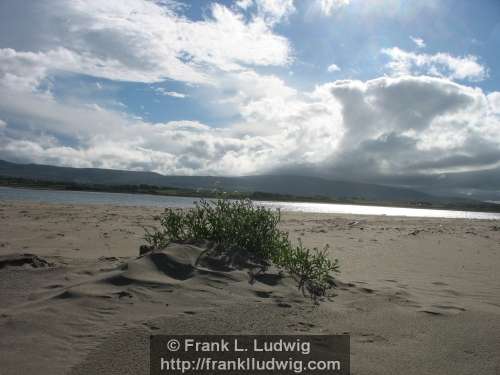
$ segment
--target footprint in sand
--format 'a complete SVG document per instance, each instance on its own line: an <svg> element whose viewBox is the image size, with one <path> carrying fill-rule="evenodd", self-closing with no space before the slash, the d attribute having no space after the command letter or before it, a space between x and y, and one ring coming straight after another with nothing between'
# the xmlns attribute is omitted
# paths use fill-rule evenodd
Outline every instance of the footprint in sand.
<svg viewBox="0 0 500 375"><path fill-rule="evenodd" d="M255 293L258 297L263 298L270 298L272 294L272 292L266 291L256 291Z"/></svg>
<svg viewBox="0 0 500 375"><path fill-rule="evenodd" d="M466 311L466 309L462 307L450 305L432 305L431 307L419 311L430 315L437 316L448 316L458 314L458 313Z"/></svg>
<svg viewBox="0 0 500 375"><path fill-rule="evenodd" d="M306 327L311 328L315 327L316 325L312 323L299 322L298 324Z"/></svg>
<svg viewBox="0 0 500 375"><path fill-rule="evenodd" d="M290 308L293 306L289 304L284 302L281 302L277 303L278 308L279 307L286 308Z"/></svg>
<svg viewBox="0 0 500 375"><path fill-rule="evenodd" d="M117 295L119 299L127 297L127 298L131 298L133 297L132 294L126 291L121 291L115 294Z"/></svg>
<svg viewBox="0 0 500 375"><path fill-rule="evenodd" d="M364 287L360 287L359 290L368 294L372 294L376 291L375 290L370 288Z"/></svg>
<svg viewBox="0 0 500 375"><path fill-rule="evenodd" d="M159 330L159 327L156 326L151 323L146 323L148 322L142 324L151 330Z"/></svg>

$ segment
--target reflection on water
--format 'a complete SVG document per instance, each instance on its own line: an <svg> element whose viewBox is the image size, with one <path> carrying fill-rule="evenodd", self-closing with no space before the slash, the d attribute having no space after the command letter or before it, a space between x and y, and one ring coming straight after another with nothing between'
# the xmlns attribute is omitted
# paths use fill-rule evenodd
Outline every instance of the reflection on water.
<svg viewBox="0 0 500 375"><path fill-rule="evenodd" d="M430 209L424 209L382 206L371 206L344 204L301 203L287 202L260 202L262 205L280 208L284 211L295 211L321 213L337 213L346 214L369 215L403 216L412 217L426 217L449 218L491 219L500 219L500 213L473 212Z"/></svg>
<svg viewBox="0 0 500 375"><path fill-rule="evenodd" d="M148 195L142 194L133 194L111 193L46 190L0 187L0 200L6 201L10 200L52 203L79 204L102 204L132 206L150 206L184 208L191 207L198 198ZM314 203L278 202L256 202L257 204L272 208L279 208L284 211L293 211L317 213L335 213L365 215L378 215L420 217L460 218L481 219L500 219L500 213L490 213L442 210L407 208L380 206L370 206L343 204Z"/></svg>

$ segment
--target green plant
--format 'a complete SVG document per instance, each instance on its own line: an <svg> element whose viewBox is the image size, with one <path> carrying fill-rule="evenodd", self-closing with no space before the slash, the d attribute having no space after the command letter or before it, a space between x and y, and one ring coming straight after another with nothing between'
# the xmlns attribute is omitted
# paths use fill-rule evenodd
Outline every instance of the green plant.
<svg viewBox="0 0 500 375"><path fill-rule="evenodd" d="M316 248L310 249L304 247L300 239L297 246L288 246L284 248L280 255L281 259L276 262L285 268L289 272L298 278L298 285L300 289L304 290L305 288L315 295L324 295L327 289L331 287L333 283L332 272L339 272L339 264L337 258L333 261L326 255L329 247L327 244L321 251Z"/></svg>
<svg viewBox="0 0 500 375"><path fill-rule="evenodd" d="M332 272L339 272L338 260L332 261L327 257L328 245L321 251L315 248L311 250L304 247L301 241L295 247L289 240L288 233L280 230L278 226L281 218L279 210L273 211L261 206L256 206L249 200L231 201L223 198L213 201L202 200L196 203L193 209L183 211L167 208L160 218L160 228L153 232L146 229L145 239L151 249L156 249L164 247L170 242L178 242L204 240L213 241L222 252L234 249L243 249L263 266L271 263L284 270L298 279L298 286L303 291L307 290L314 296L324 295L327 289L332 286Z"/></svg>
<svg viewBox="0 0 500 375"><path fill-rule="evenodd" d="M167 246L170 241L168 239L164 232L156 230L151 232L148 228L144 227L145 234L144 235L144 239L147 243L149 249L159 249L164 247Z"/></svg>

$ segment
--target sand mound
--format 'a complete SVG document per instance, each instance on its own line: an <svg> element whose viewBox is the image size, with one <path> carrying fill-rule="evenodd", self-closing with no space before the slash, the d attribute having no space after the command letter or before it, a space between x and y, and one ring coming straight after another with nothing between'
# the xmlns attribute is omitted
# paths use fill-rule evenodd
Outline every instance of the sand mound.
<svg viewBox="0 0 500 375"><path fill-rule="evenodd" d="M86 297L115 298L143 298L156 299L153 295L177 288L185 288L197 290L222 290L243 288L258 296L262 292L259 287L271 287L275 288L284 287L296 293L296 285L294 280L282 274L279 270L256 261L251 255L244 251L236 250L222 253L204 244L198 245L173 243L161 250L150 251L121 265L110 271L100 273L77 284L60 289L58 293L51 297L57 299L69 299Z"/></svg>
<svg viewBox="0 0 500 375"><path fill-rule="evenodd" d="M196 273L196 263L199 257L205 250L199 247L188 245L172 245L162 250L147 253L140 257L129 262L120 276L125 279L138 282L147 282L161 284L176 284L194 277Z"/></svg>
<svg viewBox="0 0 500 375"><path fill-rule="evenodd" d="M23 272L23 279L17 285L10 282L11 287L3 290L3 295L9 297L9 305L0 307L0 325L3 331L4 342L0 341L0 350L6 352L6 366L16 374L20 363L16 359L15 347L20 345L32 355L32 361L23 368L23 373L34 372L44 374L67 374L67 370L81 360L85 354L104 338L132 328L156 330L155 326L150 326L152 319L172 319L187 316L194 321L208 310L223 309L227 306L243 306L256 303L273 306L277 309L289 308L294 303L312 303L310 299L304 298L297 288L296 281L272 268L263 268L243 252L237 251L221 254L205 244L172 244L162 250L152 251L127 261L111 257L102 257L94 261L83 261L79 264L67 265L61 261L60 267L47 268L41 280L39 271L31 268ZM48 263L35 256L18 256L14 257L2 257L6 264L16 264L43 265ZM18 273L15 269L6 268L0 276L9 281ZM51 358L60 358L55 369ZM28 334L20 336L17 332L21 329ZM30 290L29 294L20 294L22 290Z"/></svg>
<svg viewBox="0 0 500 375"><path fill-rule="evenodd" d="M27 267L38 268L45 267L49 267L53 265L46 260L33 254L24 253L26 254L9 254L0 256L0 269L7 267Z"/></svg>

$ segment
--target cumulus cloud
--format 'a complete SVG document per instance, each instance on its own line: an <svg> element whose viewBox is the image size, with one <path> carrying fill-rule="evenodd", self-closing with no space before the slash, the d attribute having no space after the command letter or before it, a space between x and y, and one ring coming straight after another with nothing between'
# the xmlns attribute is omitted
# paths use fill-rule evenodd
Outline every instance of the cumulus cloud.
<svg viewBox="0 0 500 375"><path fill-rule="evenodd" d="M230 127L218 128L191 121L152 123L136 119L119 112L103 109L96 111L86 106L59 103L52 98L30 93L12 94L0 103L0 111L11 122L26 124L14 128L6 127L1 141L0 156L8 159L36 161L64 165L150 170L171 174L212 174L225 175L261 173L293 166L307 165L307 169L297 169L302 173L315 173L339 178L381 182L391 182L396 176L445 174L496 168L500 162L500 119L496 112L498 95L486 95L481 89L464 86L442 78L405 76L380 78L367 81L344 80L321 85L308 93L297 92L275 76L263 76L251 71L228 80L237 93L226 98L241 116L241 120Z"/></svg>
<svg viewBox="0 0 500 375"><path fill-rule="evenodd" d="M489 94L488 95L488 99L490 106L492 112L500 115L500 92L493 92Z"/></svg>
<svg viewBox="0 0 500 375"><path fill-rule="evenodd" d="M66 165L142 169L152 169L164 173L244 173L269 166L269 160L278 160L288 151L277 146L284 138L275 134L266 138L255 135L242 139L241 132L247 132L251 126L247 124L234 131L216 128L192 122L149 123L124 113L104 108L93 103L71 102L53 97L44 84L48 78L62 74L82 74L118 81L157 83L168 79L197 84L207 84L217 90L230 92L229 98L220 99L234 100L244 120L259 117L264 106L257 101L285 100L297 93L274 76L260 76L248 66L286 65L291 60L288 40L274 33L272 27L295 11L292 1L276 1L256 0L250 18L218 3L210 4L207 17L198 21L192 21L178 14L176 3L132 0L103 2L97 1L80 1L68 2L55 0L50 3L35 1L29 4L10 3L3 13L3 27L11 28L9 35L26 35L22 40L0 37L0 91L2 98L0 112L16 125L7 129L1 140L1 157ZM185 94L156 87L159 94L185 99ZM17 11L25 16L10 23L6 15ZM31 41L31 45L23 45L24 41ZM243 8L253 5L240 3Z"/></svg>
<svg viewBox="0 0 500 375"><path fill-rule="evenodd" d="M28 160L65 165L141 169L150 169L165 173L241 174L272 167L295 152L307 160L317 159L321 151L302 146L295 133L311 139L322 125L318 120L324 113L315 115L297 92L275 76L257 74L250 66L286 65L291 60L288 40L274 33L272 27L295 11L292 1L274 1L258 0L239 7L252 7L250 18L218 3L210 5L207 17L198 21L192 21L178 14L174 3L136 0L69 2L54 0L51 4L40 2L19 6L28 22L15 22L7 26L14 28L11 33L30 31L25 40L32 40L32 45L24 45L16 38L0 40L0 94L4 99L0 104L0 111L13 126L1 137L1 157L16 160ZM231 103L241 120L232 129L213 127L190 121L154 124L128 114L90 103L54 97L45 83L52 77L67 73L88 75L116 81L155 83L169 79L198 84L208 84L214 92L210 100ZM185 94L156 87L159 94L182 98ZM11 3L4 15L15 10L17 3ZM311 117L303 124L297 123L299 117ZM34 41L40 34L45 38Z"/></svg>
<svg viewBox="0 0 500 375"><path fill-rule="evenodd" d="M296 11L293 0L255 0L256 5L260 16L270 24L274 24L288 18L290 15Z"/></svg>
<svg viewBox="0 0 500 375"><path fill-rule="evenodd" d="M32 161L63 165L149 170L170 174L249 174L269 170L292 160L312 162L318 162L337 145L341 135L339 106L329 100L315 99L290 88L280 79L271 75L266 76L249 71L235 73L220 82L221 91L231 90L231 94L221 99L232 106L242 119L230 128L210 127L198 122L184 121L161 123L150 123L119 112L77 103L63 103L49 96L29 92L11 91L7 94L6 88L0 88L0 95L7 98L0 103L0 112L19 126L8 130L1 140L0 156L9 160Z"/></svg>
<svg viewBox="0 0 500 375"><path fill-rule="evenodd" d="M259 13L247 20L241 14L217 3L211 4L207 18L199 21L192 21L176 13L176 8L169 2L159 2L135 0L119 1L70 1L55 0L50 2L13 3L3 4L1 32L4 36L0 41L0 79L11 86L21 88L34 88L51 72L67 72L90 75L115 80L142 82L155 82L170 79L194 83L211 84L214 80L213 75L220 71L232 71L241 69L243 65L286 65L290 60L290 47L287 39L273 33L271 26L293 10L293 3L287 1L273 2L259 1ZM29 49L16 39L5 39L5 34L36 35ZM16 11L16 6L26 12L24 18L9 21L7 15ZM37 40L39 35L43 35L42 39Z"/></svg>
<svg viewBox="0 0 500 375"><path fill-rule="evenodd" d="M334 64L332 64L327 67L327 71L331 73L336 72L341 70L341 69L338 65Z"/></svg>
<svg viewBox="0 0 500 375"><path fill-rule="evenodd" d="M415 44L417 48L425 48L426 46L426 44L422 38L410 36L410 38Z"/></svg>
<svg viewBox="0 0 500 375"><path fill-rule="evenodd" d="M495 108L497 95L486 95L481 89L464 86L442 78L428 77L401 76L397 77L384 77L367 81L344 80L322 85L316 88L314 95L325 98L331 96L340 103L344 133L341 142L335 151L317 165L295 169L296 173L313 169L319 174L325 176L339 176L353 180L414 186L426 189L425 182L434 176L445 176L460 173L472 173L478 170L491 171L491 176L484 172L483 179L496 175L500 164L500 117L492 113L491 108ZM477 184L485 182L478 179Z"/></svg>
<svg viewBox="0 0 500 375"><path fill-rule="evenodd" d="M350 4L350 0L316 0L314 6L324 15L328 16L332 15L335 11Z"/></svg>
<svg viewBox="0 0 500 375"><path fill-rule="evenodd" d="M235 3L236 6L244 10L248 9L253 4L253 0L237 0Z"/></svg>
<svg viewBox="0 0 500 375"><path fill-rule="evenodd" d="M408 52L396 47L381 50L381 52L389 57L390 60L387 66L394 74L402 75L409 74L423 74L460 80L481 81L487 77L487 71L486 67L479 63L477 57L473 55L468 55L461 57L456 57L446 53L429 54Z"/></svg>

